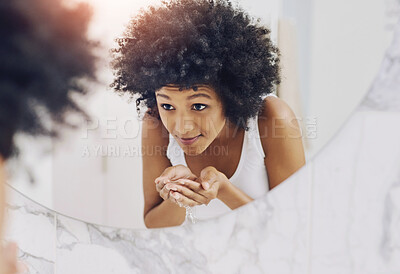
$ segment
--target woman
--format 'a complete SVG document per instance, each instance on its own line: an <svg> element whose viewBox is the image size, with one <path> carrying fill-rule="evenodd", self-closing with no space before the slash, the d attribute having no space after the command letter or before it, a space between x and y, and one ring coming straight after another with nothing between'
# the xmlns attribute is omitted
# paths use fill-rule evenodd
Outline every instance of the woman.
<svg viewBox="0 0 400 274"><path fill-rule="evenodd" d="M5 0L0 2L0 30L1 34L0 51L0 187L0 236L3 236L3 218L5 203L5 184L6 176L4 168L5 162L9 158L17 155L17 150L14 144L14 137L17 132L32 135L58 136L55 128L48 128L49 120L54 125L72 126L66 118L66 114L70 112L84 114L70 97L84 94L85 90L79 81L83 77L94 80L95 62L95 57L92 52L96 45L85 37L91 13L90 9L85 5L78 5L73 8L67 8L57 0L32 0L28 3L24 0ZM0 273L14 273L18 272L16 259L17 247L13 242L7 246L4 251L0 246Z"/></svg>
<svg viewBox="0 0 400 274"><path fill-rule="evenodd" d="M305 159L300 130L294 114L287 104L272 94L274 86L279 83L279 53L270 40L268 29L253 23L245 12L228 1L184 0L175 0L158 7L151 7L131 20L126 33L126 38L119 40L119 47L115 52L113 66L116 77L112 85L119 94L128 93L139 96L136 101L139 113L141 104L148 108L143 120L142 138L144 206L144 224L150 228L180 225L185 221L185 207L194 207L197 218L204 219L216 216L245 204L262 195L279 184L305 164Z"/></svg>

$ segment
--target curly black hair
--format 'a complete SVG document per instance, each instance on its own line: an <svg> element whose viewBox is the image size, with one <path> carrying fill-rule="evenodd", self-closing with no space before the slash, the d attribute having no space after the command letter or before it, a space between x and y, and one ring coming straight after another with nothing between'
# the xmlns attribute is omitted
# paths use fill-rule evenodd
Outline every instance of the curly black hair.
<svg viewBox="0 0 400 274"><path fill-rule="evenodd" d="M0 155L5 159L17 154L13 139L14 135L19 132L32 135L41 135L55 137L59 136L55 127L46 126L50 120L54 126L74 126L67 121L66 113L76 113L86 115L71 97L87 92L80 80L84 77L90 80L95 80L96 58L93 51L99 44L91 41L86 36L87 29L92 13L89 5L81 4L67 9L59 0L2 0L0 4L0 134Z"/></svg>
<svg viewBox="0 0 400 274"><path fill-rule="evenodd" d="M257 115L262 108L263 104L262 96L272 92L276 85L280 83L279 52L270 39L270 30L264 26L260 26L244 11L239 7L233 7L229 0L173 0L169 2L163 1L160 7L151 6L146 10L142 9L138 15L132 18L124 34L124 38L116 39L119 46L112 50L113 61L111 63L115 78L111 85L118 94L122 95L128 93L133 98L138 95L136 102L137 111L140 116L140 106L145 105L152 116L160 119L156 105L155 91L162 87L170 84L185 88L195 87L199 84L211 86L223 102L226 118L238 126L248 131L247 123L248 119Z"/></svg>

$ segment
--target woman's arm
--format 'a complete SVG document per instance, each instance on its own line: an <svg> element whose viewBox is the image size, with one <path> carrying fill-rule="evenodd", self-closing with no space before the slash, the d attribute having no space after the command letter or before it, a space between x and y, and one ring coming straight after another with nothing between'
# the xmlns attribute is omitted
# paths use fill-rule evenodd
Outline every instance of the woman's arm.
<svg viewBox="0 0 400 274"><path fill-rule="evenodd" d="M163 200L160 196L159 192L157 192L154 180L163 173L165 169L171 166L169 159L166 156L166 151L169 140L169 136L161 121L157 120L146 113L142 125L142 152L143 174L144 209L144 222L147 228L154 228L179 225L184 222L186 213L185 208L182 208L168 200Z"/></svg>
<svg viewBox="0 0 400 274"><path fill-rule="evenodd" d="M233 210L254 200L254 199L249 196L226 179L226 182L222 184L222 186L219 191L217 195L217 198L226 204L229 208Z"/></svg>
<svg viewBox="0 0 400 274"><path fill-rule="evenodd" d="M294 173L305 164L305 156L303 147L301 130L295 115L286 102L279 98L268 96L264 102L264 108L258 119L260 136L263 149L266 156L264 160L268 175L269 187L271 189L278 185Z"/></svg>
<svg viewBox="0 0 400 274"><path fill-rule="evenodd" d="M186 209L183 206L182 208L178 206L174 203L169 200L163 200L163 202L149 210L145 216L144 220L147 228L158 228L174 226L178 226L182 224L185 220Z"/></svg>

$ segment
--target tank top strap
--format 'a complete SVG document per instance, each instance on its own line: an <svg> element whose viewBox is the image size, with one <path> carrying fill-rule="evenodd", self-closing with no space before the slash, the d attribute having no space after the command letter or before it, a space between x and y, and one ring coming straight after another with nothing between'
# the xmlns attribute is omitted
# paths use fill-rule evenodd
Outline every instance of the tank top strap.
<svg viewBox="0 0 400 274"><path fill-rule="evenodd" d="M264 160L265 156L264 150L262 146L261 138L259 130L258 121L258 115L254 116L256 117L250 119L249 122L250 131L249 138L251 139L250 141L252 144L256 152L257 152ZM268 97L270 96L278 98L277 94L272 93L268 93L262 97L263 100Z"/></svg>
<svg viewBox="0 0 400 274"><path fill-rule="evenodd" d="M278 98L278 96L274 93L269 93L267 94L262 96L261 98L264 99L267 97L272 96Z"/></svg>
<svg viewBox="0 0 400 274"><path fill-rule="evenodd" d="M256 114L256 116L250 119L249 118L248 127L249 125L248 141L252 148L260 157L265 158L265 154L263 149L262 146L258 125L258 117Z"/></svg>

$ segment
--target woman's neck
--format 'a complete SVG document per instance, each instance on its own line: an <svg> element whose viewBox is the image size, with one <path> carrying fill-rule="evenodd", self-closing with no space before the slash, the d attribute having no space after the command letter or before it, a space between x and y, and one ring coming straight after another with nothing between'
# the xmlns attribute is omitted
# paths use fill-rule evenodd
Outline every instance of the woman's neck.
<svg viewBox="0 0 400 274"><path fill-rule="evenodd" d="M238 126L231 122L227 119L227 120L223 128L220 133L216 138L216 141L217 139L218 143L225 144L229 142L231 140L237 137L238 133L240 133L241 129Z"/></svg>
<svg viewBox="0 0 400 274"><path fill-rule="evenodd" d="M232 123L227 120L219 135L214 139L207 149L211 150L215 147L229 147L233 142L241 133L242 129L236 125Z"/></svg>

